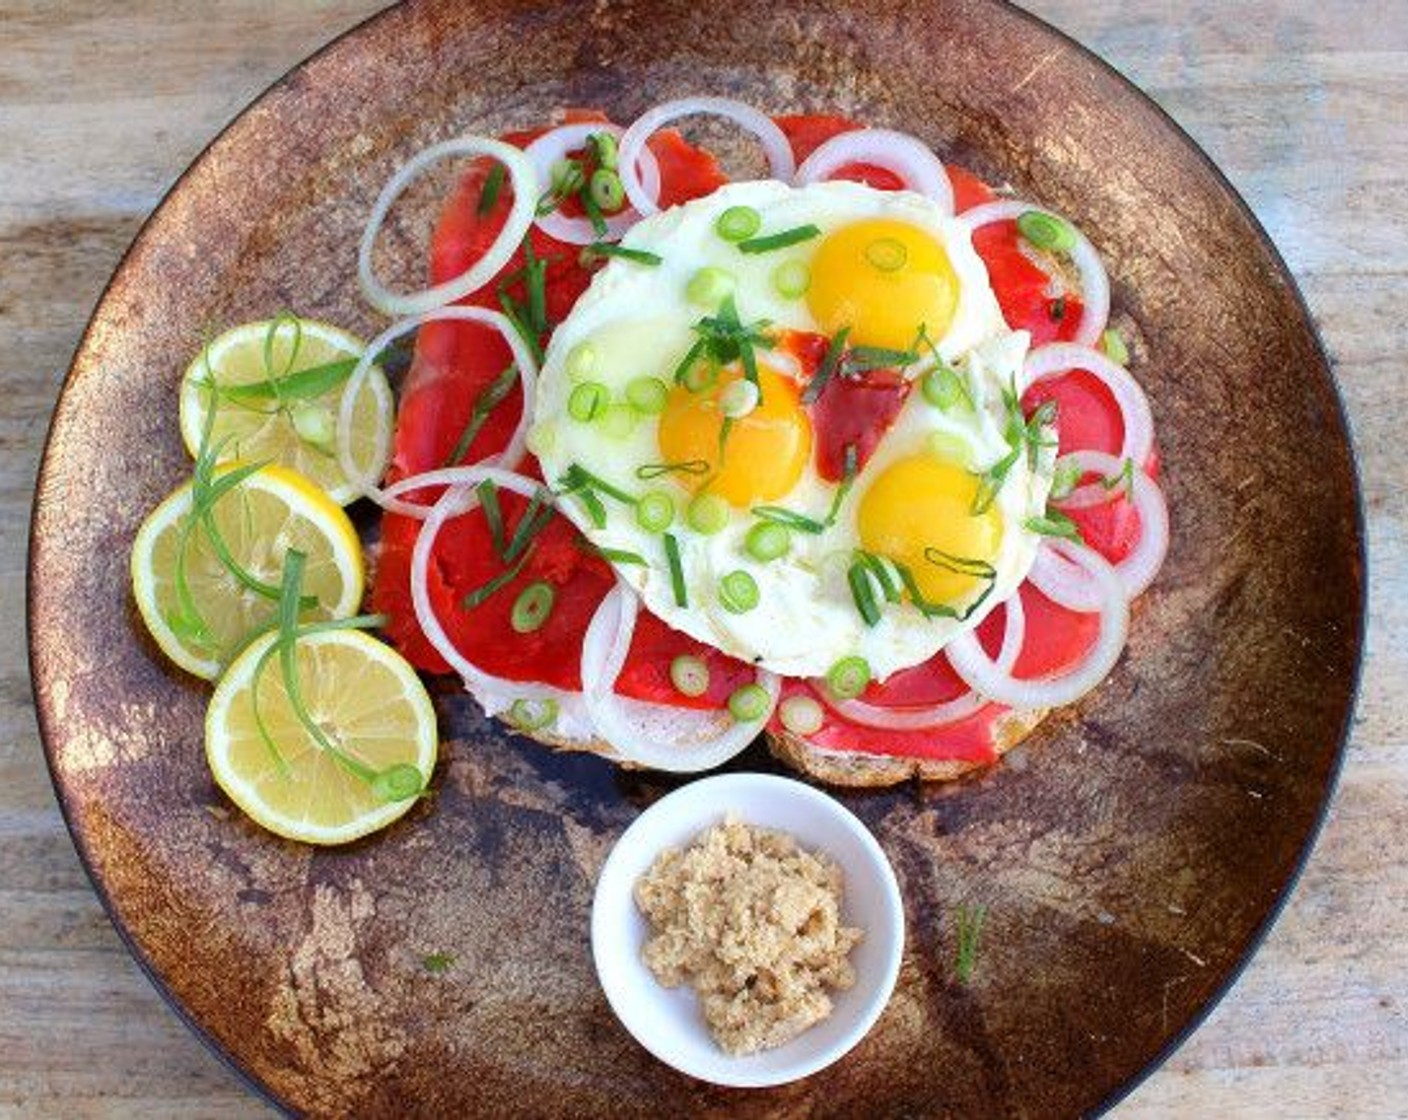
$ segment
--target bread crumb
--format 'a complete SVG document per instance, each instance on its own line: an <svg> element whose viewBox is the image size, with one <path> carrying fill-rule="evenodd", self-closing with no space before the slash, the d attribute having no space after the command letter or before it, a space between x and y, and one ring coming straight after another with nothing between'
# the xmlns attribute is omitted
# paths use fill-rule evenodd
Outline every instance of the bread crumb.
<svg viewBox="0 0 1408 1120"><path fill-rule="evenodd" d="M843 871L827 857L802 850L788 833L752 827L731 817L697 838L687 850L666 849L634 887L635 902L650 923L652 935L642 949L642 959L661 984L672 988L689 982L698 994L706 1023L722 1050L737 1057L781 1045L827 1017L833 1008L830 990L850 989L856 977L847 955L863 936L863 930L841 925Z"/></svg>

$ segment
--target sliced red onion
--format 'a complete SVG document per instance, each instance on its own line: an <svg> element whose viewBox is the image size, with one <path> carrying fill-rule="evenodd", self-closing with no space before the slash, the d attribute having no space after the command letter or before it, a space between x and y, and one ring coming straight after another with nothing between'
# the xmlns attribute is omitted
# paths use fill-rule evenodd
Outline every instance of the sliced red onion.
<svg viewBox="0 0 1408 1120"><path fill-rule="evenodd" d="M757 680L770 697L767 709L756 721L736 722L728 710L702 711L625 700L612 691L629 652L640 605L634 590L619 580L594 614L583 641L581 671L587 709L600 736L628 762L668 772L698 772L721 764L745 749L767 725L780 695L781 683L777 675L759 670Z"/></svg>
<svg viewBox="0 0 1408 1120"><path fill-rule="evenodd" d="M1088 572L1100 593L1099 635L1094 646L1078 665L1055 675L1034 679L1017 679L988 656L972 631L962 634L945 648L954 669L973 690L992 700L1020 709L1038 709L1062 706L1078 700L1102 682L1119 659L1128 635L1129 605L1119 579L1112 566L1102 556L1087 547L1062 540L1050 540L1039 551L1056 550Z"/></svg>
<svg viewBox="0 0 1408 1120"><path fill-rule="evenodd" d="M867 164L890 171L899 177L907 188L927 197L949 215L954 213L954 198L952 185L941 161L929 147L912 135L887 129L863 129L844 132L819 145L799 167L794 180L799 186L823 181L845 166L852 164Z"/></svg>
<svg viewBox="0 0 1408 1120"><path fill-rule="evenodd" d="M619 140L625 132L619 126L603 122L585 122L561 125L539 136L525 150L543 184L550 183L553 166L556 162L585 147L590 135L605 132ZM631 206L605 217L606 231L604 235L597 234L590 220L584 217L568 217L556 209L536 218L537 225L551 237L569 244L584 245L603 240L615 241L620 239L630 227L640 220L641 213ZM639 153L640 182L650 198L658 197L660 188L659 164L647 147Z"/></svg>
<svg viewBox="0 0 1408 1120"><path fill-rule="evenodd" d="M1148 463L1153 444L1153 419L1146 393L1130 373L1096 349L1072 343L1058 342L1040 347L1030 352L1024 365L1022 383L1018 388L1022 394L1036 382L1077 370L1085 370L1097 377L1111 392L1121 413L1124 436L1119 458L1131 460L1140 467Z"/></svg>
<svg viewBox="0 0 1408 1120"><path fill-rule="evenodd" d="M446 522L471 510L478 503L474 487L486 480L491 480L500 488L531 498L542 486L538 481L506 471L482 467L460 467L458 481L443 493L426 514L412 552L410 579L411 597L418 625L434 649L460 676L468 689L498 689L523 687L487 673L469 662L449 638L435 613L428 591L428 572L435 541Z"/></svg>
<svg viewBox="0 0 1408 1120"><path fill-rule="evenodd" d="M1170 530L1167 503L1158 484L1143 470L1136 470L1130 498L1139 516L1140 536L1132 551L1113 567L1127 599L1133 600L1153 582L1167 554L1170 543ZM1050 549L1039 550L1029 577L1034 586L1053 601L1072 610L1088 613L1101 608L1101 592L1096 583L1082 567ZM1079 451L1062 457L1061 461L1074 461L1082 474L1095 473L1114 478L1123 470L1124 461L1108 454L1094 451ZM1123 486L1108 488L1097 482L1080 487L1056 505L1065 510L1087 508L1110 501L1124 493Z"/></svg>
<svg viewBox="0 0 1408 1120"><path fill-rule="evenodd" d="M337 448L339 462L354 496L366 496L389 511L420 519L427 517L427 506L399 500L398 496L425 486L450 484L452 480L444 471L431 472L406 479L385 490L378 488L378 480L354 461L351 445L351 426L356 400L374 359L392 342L429 322L438 321L476 322L496 329L509 346L518 368L523 394L523 409L519 422L504 450L476 465L510 469L517 466L523 458L536 392L537 365L527 346L507 318L499 312L477 307L451 306L435 309L397 322L378 335L365 349L344 387L339 410ZM376 463L386 462L386 448L379 446L370 461Z"/></svg>
<svg viewBox="0 0 1408 1120"><path fill-rule="evenodd" d="M664 125L683 117L698 115L722 116L733 121L756 136L761 141L773 178L789 184L793 179L796 167L790 144L781 129L768 117L745 103L721 97L692 97L662 103L649 110L629 126L621 138L618 151L619 173L627 198L642 216L659 212L658 191L649 191L637 171L637 165L644 167L643 156L649 138Z"/></svg>
<svg viewBox="0 0 1408 1120"><path fill-rule="evenodd" d="M468 136L433 145L414 156L394 174L380 193L362 237L358 255L358 275L365 295L374 306L388 315L414 315L453 303L480 289L506 265L532 224L539 194L538 180L532 164L521 149L489 137ZM409 293L396 293L384 286L374 273L372 259L376 238L395 200L410 182L436 161L453 156L483 156L495 159L507 168L514 194L512 206L501 232L485 253L462 274L432 287Z"/></svg>
<svg viewBox="0 0 1408 1120"><path fill-rule="evenodd" d="M1057 219L1069 226L1075 235L1076 243L1068 255L1079 272L1081 285L1082 317L1073 342L1083 346L1095 346L1107 326L1110 306L1110 289L1108 276L1098 253L1080 230L1070 221L1050 210L1017 200L998 200L969 209L958 217L973 231L997 221L1014 221L1024 213L1036 211Z"/></svg>
<svg viewBox="0 0 1408 1120"><path fill-rule="evenodd" d="M923 708L890 708L873 705L857 699L836 700L823 685L813 685L813 691L847 721L862 726L901 731L932 730L971 716L989 703L988 699L971 690L946 702ZM1020 652L1025 635L1025 614L1019 591L1013 593L1005 602L1003 639L995 663L996 667L1003 672L1010 672Z"/></svg>

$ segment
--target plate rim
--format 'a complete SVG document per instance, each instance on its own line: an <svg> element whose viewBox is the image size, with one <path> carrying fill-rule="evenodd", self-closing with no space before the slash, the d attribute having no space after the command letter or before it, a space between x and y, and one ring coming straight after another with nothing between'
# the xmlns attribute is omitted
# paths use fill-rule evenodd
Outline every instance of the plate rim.
<svg viewBox="0 0 1408 1120"><path fill-rule="evenodd" d="M1049 36L1137 98L1209 174L1267 252L1273 273L1291 297L1324 373L1347 454L1352 505L1355 618L1346 702L1320 800L1289 872L1274 900L1235 952L1234 959L1210 993L1156 1053L1094 1106L1091 1115L1104 1115L1135 1092L1191 1038L1236 985L1284 913L1321 838L1342 777L1363 681L1367 630L1368 541L1362 478L1353 430L1332 359L1301 287L1268 231L1236 187L1196 139L1156 99L1090 47L1011 0L987 0ZM56 395L41 450L30 508L25 580L26 658L39 738L61 816L87 878L121 943L167 1006L194 1036L256 1097L286 1117L298 1113L201 1023L172 991L155 964L120 917L104 883L98 878L86 838L75 822L70 791L60 777L52 745L53 721L46 687L39 678L34 640L36 596L37 518L48 475L56 421L111 292L127 272L168 202L206 162L213 150L274 94L289 88L306 67L400 9L414 6L405 0L394 0L326 41L260 90L217 130L166 189L139 226L95 300Z"/></svg>

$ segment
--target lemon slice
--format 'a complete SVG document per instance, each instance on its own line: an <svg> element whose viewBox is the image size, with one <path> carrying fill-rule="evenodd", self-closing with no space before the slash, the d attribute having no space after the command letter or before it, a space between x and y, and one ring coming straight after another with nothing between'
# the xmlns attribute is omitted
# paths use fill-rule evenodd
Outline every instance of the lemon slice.
<svg viewBox="0 0 1408 1120"><path fill-rule="evenodd" d="M421 789L430 780L438 748L435 713L427 691L412 667L394 650L360 631L349 629L301 634L293 644L300 696L307 713L346 760L341 761L311 737L288 699L277 653L264 658L279 636L272 632L254 641L236 658L215 689L206 719L206 754L213 776L225 793L253 820L280 836L313 844L342 844L382 828L403 815L417 801L415 795L392 801L381 796L366 775L409 765L419 771ZM254 705L256 671L259 676L259 715L273 745L262 736Z"/></svg>
<svg viewBox="0 0 1408 1120"><path fill-rule="evenodd" d="M342 396L352 362L364 353L364 343L341 329L318 321L284 317L241 325L221 334L197 355L184 374L180 392L180 423L184 443L193 457L198 456L212 400L217 401L210 445L221 446L221 460L273 461L296 470L323 488L341 506L357 496L339 463L336 444ZM382 369L373 366L360 388L353 408L350 438L351 460L370 477L381 477L390 455L393 415L393 398Z"/></svg>
<svg viewBox="0 0 1408 1120"><path fill-rule="evenodd" d="M198 677L213 680L251 638L277 621L278 598L260 594L243 584L220 558L207 531L192 524L192 483L176 489L151 513L138 531L131 558L132 592L144 622L163 652L180 666ZM216 500L211 512L217 532L232 557L246 573L278 592L287 550L296 548L308 556L303 593L317 597L318 605L302 615L309 620L351 616L361 603L364 576L361 548L353 526L342 509L312 483L289 469L271 465L258 470ZM189 599L182 603L177 571L182 568Z"/></svg>

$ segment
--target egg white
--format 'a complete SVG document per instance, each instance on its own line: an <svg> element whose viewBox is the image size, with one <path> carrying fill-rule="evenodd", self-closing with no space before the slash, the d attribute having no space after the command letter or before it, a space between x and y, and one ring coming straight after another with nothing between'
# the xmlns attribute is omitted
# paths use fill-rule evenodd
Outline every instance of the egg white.
<svg viewBox="0 0 1408 1120"><path fill-rule="evenodd" d="M844 655L864 656L877 680L926 660L1014 592L1032 565L1040 539L1022 521L1043 512L1050 485L1051 454L1032 464L1020 455L994 500L1004 523L993 592L968 619L926 618L908 604L886 607L876 625L867 627L856 608L845 574L858 545L856 508L868 485L896 460L939 444L977 473L1007 455L1002 388L1019 372L1029 336L1007 330L986 273L964 227L920 196L837 181L796 188L770 181L737 183L637 223L621 244L662 257L656 268L617 258L602 269L553 338L539 376L531 445L549 480L558 481L574 462L632 495L649 487L668 489L678 510L671 530L679 544L690 604L677 606L660 536L639 528L632 508L605 497L607 525L595 528L576 499L568 497L561 506L597 546L639 554L649 563L618 568L652 612L674 627L721 650L788 676L821 676ZM715 233L716 218L731 206L749 206L761 213L763 234L812 222L826 233L862 218L893 218L921 228L943 245L961 285L953 321L936 348L965 375L975 408L940 411L916 388L855 482L835 524L821 536L792 532L788 555L764 564L747 555L743 541L756 518L737 509L724 529L712 535L699 535L683 519L690 492L669 477L643 483L635 468L659 461L658 417L634 415L624 403L627 383L645 374L668 382L693 341L692 325L718 309L690 304L684 292L692 276L706 265L725 269L736 278L735 299L742 322L767 319L773 329L819 330L803 298L787 299L772 285L773 270L789 259L809 260L821 238L764 255L745 255ZM589 378L607 387L616 403L613 419L582 424L568 416L568 355L585 342L597 357ZM821 520L835 491L809 464L794 489L774 503ZM719 583L728 572L742 569L757 580L760 603L747 613L730 613L718 600ZM783 373L794 372L786 355L760 350L759 361ZM922 361L905 372L918 378L930 364Z"/></svg>

